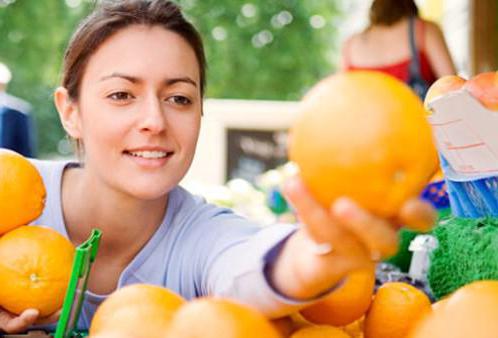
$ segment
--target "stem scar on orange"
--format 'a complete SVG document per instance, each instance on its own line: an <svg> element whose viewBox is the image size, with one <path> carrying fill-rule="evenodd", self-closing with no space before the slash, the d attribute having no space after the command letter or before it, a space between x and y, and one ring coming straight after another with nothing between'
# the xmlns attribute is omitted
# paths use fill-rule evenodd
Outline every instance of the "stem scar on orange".
<svg viewBox="0 0 498 338"><path fill-rule="evenodd" d="M51 228L39 226L23 226L9 232L0 238L0 307L18 315L28 308L38 309L41 317L48 316L61 308L70 276L75 249L71 242L63 236Z"/></svg>

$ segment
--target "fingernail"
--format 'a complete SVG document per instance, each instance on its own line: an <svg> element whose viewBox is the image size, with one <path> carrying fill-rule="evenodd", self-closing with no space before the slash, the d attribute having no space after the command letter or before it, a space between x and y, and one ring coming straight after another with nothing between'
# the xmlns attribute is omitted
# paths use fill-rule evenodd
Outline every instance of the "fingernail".
<svg viewBox="0 0 498 338"><path fill-rule="evenodd" d="M381 260L382 256L380 252L378 251L372 251L370 257L371 255L371 260L375 262L379 262Z"/></svg>
<svg viewBox="0 0 498 338"><path fill-rule="evenodd" d="M29 320L37 318L39 314L39 311L36 309L28 309L23 312L23 316L27 319L29 319Z"/></svg>
<svg viewBox="0 0 498 338"><path fill-rule="evenodd" d="M296 191L298 188L300 183L298 178L296 177L292 177L288 179L287 179L284 185L283 190L284 194L288 193L292 193Z"/></svg>
<svg viewBox="0 0 498 338"><path fill-rule="evenodd" d="M337 199L336 200L333 205L333 209L334 213L338 216L346 217L350 217L354 215L356 211L356 204L349 198L345 197L341 197Z"/></svg>

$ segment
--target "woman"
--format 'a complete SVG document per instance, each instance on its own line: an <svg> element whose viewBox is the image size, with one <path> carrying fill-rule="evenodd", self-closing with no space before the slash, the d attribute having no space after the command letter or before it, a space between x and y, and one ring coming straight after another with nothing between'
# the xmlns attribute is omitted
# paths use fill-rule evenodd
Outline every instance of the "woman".
<svg viewBox="0 0 498 338"><path fill-rule="evenodd" d="M452 74L456 72L442 33L437 24L421 19L418 15L418 10L414 0L374 0L369 13L370 25L363 31L354 35L345 42L342 54L342 69L348 70L365 69L382 71L392 75L405 82L410 82L410 64L413 58L410 48L409 29L410 20L413 19L414 27L414 37L419 63L420 76L429 85L442 76Z"/></svg>
<svg viewBox="0 0 498 338"><path fill-rule="evenodd" d="M256 307L271 318L283 316L329 293L353 270L373 264L370 256L390 255L397 245L395 225L367 213L345 198L338 201L328 210L321 208L312 198L298 179L289 183L286 192L306 226L284 225L262 228L223 209L208 204L177 186L192 162L199 132L205 79L205 58L199 34L183 17L177 6L166 0L127 0L103 4L82 23L71 39L65 55L62 86L55 91L55 102L64 129L78 144L81 163L35 161L47 188L46 206L42 216L34 223L49 225L66 236L76 245L85 240L93 227L98 226L104 234L97 259L93 266L79 327L88 327L96 307L114 290L125 285L140 282L166 286L188 299L209 294L230 297ZM9 332L21 331L33 324L53 321L55 317L40 319L36 310L29 309L19 316L0 312L0 328ZM400 212L400 222L429 226L433 220L432 209L419 201L410 201Z"/></svg>

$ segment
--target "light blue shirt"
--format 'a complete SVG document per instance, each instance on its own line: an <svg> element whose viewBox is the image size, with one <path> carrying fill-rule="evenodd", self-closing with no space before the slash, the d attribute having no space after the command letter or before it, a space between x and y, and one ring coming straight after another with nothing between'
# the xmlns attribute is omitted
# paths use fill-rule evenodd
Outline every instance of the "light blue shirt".
<svg viewBox="0 0 498 338"><path fill-rule="evenodd" d="M261 227L233 213L229 210L206 203L202 198L194 196L179 186L170 192L166 214L162 223L149 241L120 275L117 288L134 283L146 283L167 287L187 299L208 295L214 295L232 298L256 308L269 317L278 317L292 312L310 303L296 301L286 298L276 292L269 283L265 273L268 262L275 258L284 241L296 230L296 225L282 224L266 227ZM32 223L51 227L68 238L63 218L61 199L61 182L63 170L71 163L33 160L43 178L47 193L46 203L43 214ZM87 291L78 326L81 329L88 328L96 308L108 296L95 294Z"/></svg>

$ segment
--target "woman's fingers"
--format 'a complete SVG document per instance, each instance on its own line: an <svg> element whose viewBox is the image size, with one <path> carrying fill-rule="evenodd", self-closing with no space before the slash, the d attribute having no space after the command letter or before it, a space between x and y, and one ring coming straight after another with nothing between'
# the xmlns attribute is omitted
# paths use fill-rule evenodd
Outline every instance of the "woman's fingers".
<svg viewBox="0 0 498 338"><path fill-rule="evenodd" d="M343 197L335 201L331 208L331 213L340 223L344 227L353 234L368 248L372 255L372 259L377 260L394 255L397 251L398 245L398 239L397 232L392 224L385 220L372 215L360 207L349 198Z"/></svg>
<svg viewBox="0 0 498 338"><path fill-rule="evenodd" d="M328 242L339 236L341 236L342 232L340 228L333 225L333 222L330 213L324 208L313 198L304 184L298 177L295 177L287 181L283 191L285 196L297 212L300 221L306 225L306 229L309 234L317 243Z"/></svg>
<svg viewBox="0 0 498 338"><path fill-rule="evenodd" d="M285 195L297 212L301 221L306 225L306 229L312 239L318 243L326 242L339 245L344 241L356 239L371 253L372 259L377 260L395 255L398 248L398 236L396 226L388 220L374 216L359 206L349 198L344 197L336 200L329 211L322 207L311 195L301 180L297 177L288 181L284 189ZM411 229L422 230L428 230L434 222L436 214L433 208L428 203L415 199L405 203L400 211L397 221L407 226Z"/></svg>
<svg viewBox="0 0 498 338"><path fill-rule="evenodd" d="M38 318L40 319L36 320L36 324L51 324L57 322L60 316L62 310L59 310L54 313L46 317Z"/></svg>
<svg viewBox="0 0 498 338"><path fill-rule="evenodd" d="M412 199L404 203L398 215L398 222L407 228L412 230L424 232L429 231L433 226L437 218L437 213L430 203L423 201L419 199Z"/></svg>
<svg viewBox="0 0 498 338"><path fill-rule="evenodd" d="M0 310L0 326L5 332L10 333L16 333L24 331L34 324L39 314L38 310L32 309L27 309L18 316L14 315L3 310Z"/></svg>

